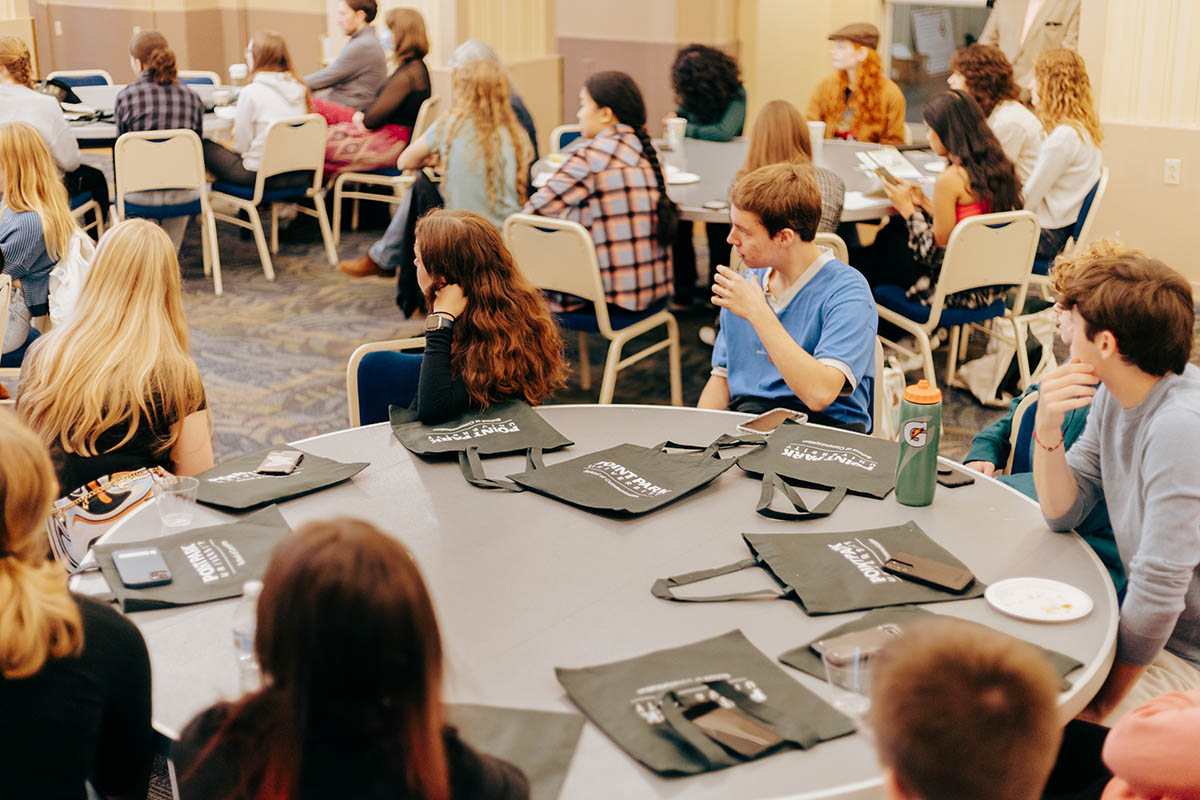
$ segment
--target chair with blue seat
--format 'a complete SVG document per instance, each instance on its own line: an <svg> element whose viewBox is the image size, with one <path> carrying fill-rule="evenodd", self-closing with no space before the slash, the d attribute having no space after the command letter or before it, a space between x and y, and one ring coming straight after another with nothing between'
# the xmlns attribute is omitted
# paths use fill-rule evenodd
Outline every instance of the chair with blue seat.
<svg viewBox="0 0 1200 800"><path fill-rule="evenodd" d="M1092 188L1085 197L1076 221L1073 226L1071 237L1062 250L1063 255L1070 255L1077 246L1090 240L1090 233L1095 221L1098 209L1106 192L1109 179L1109 167L1102 167L1099 181ZM1049 272L1053 260L1035 260L1033 271L1039 285L1048 286L1048 280L1042 280Z"/></svg>
<svg viewBox="0 0 1200 800"><path fill-rule="evenodd" d="M46 76L46 80L58 80L72 88L80 87L113 85L112 75L103 69L88 69L86 70L67 70L53 71Z"/></svg>
<svg viewBox="0 0 1200 800"><path fill-rule="evenodd" d="M1024 306L1040 230L1036 217L1032 212L1023 210L978 215L965 218L956 225L947 244L937 286L927 305L906 297L906 288L899 286L877 286L874 292L880 319L890 322L914 336L919 345L926 381L936 386L930 336L940 327L950 328L950 347L947 365L947 385L953 385L957 364L961 325L999 336L999 329L982 326L987 321L1004 319L1014 334L1022 389L1028 386L1030 373L1024 342L1024 326L1018 317ZM1017 290L1011 310L1003 297L986 307L975 309L945 308L945 299L953 293L992 285L1013 286ZM887 347L907 356L917 355L907 348L881 336Z"/></svg>
<svg viewBox="0 0 1200 800"><path fill-rule="evenodd" d="M254 234L264 273L269 282L276 278L270 254L278 252L278 203L295 203L298 211L317 218L330 266L337 266L337 255L326 211L322 184L327 126L324 118L317 113L304 116L277 121L271 124L266 132L261 161L253 188L220 181L213 181L210 201L219 200L244 212L249 218L248 222L232 215L214 212L214 219L251 230ZM293 172L312 172L311 184L291 187L271 188L265 186L271 177ZM271 204L271 235L269 252L257 206L264 202ZM313 202L312 210L298 203L305 200Z"/></svg>
<svg viewBox="0 0 1200 800"><path fill-rule="evenodd" d="M213 71L199 70L179 70L177 74L180 82L186 85L200 85L221 86L221 78L219 74Z"/></svg>
<svg viewBox="0 0 1200 800"><path fill-rule="evenodd" d="M598 333L610 342L599 399L600 404L611 404L619 371L663 349L668 349L671 405L682 405L682 398L678 325L673 315L664 308L652 307L640 312L612 313L607 305L599 266L591 234L580 224L573 221L516 213L506 219L503 230L504 240L522 274L538 289L566 293L590 302L594 308L588 311L557 314L556 318L564 329L579 332L581 387L586 390L591 388L590 366L587 357L587 332ZM620 357L624 346L634 339L661 326L666 326L666 337L625 358Z"/></svg>
<svg viewBox="0 0 1200 800"><path fill-rule="evenodd" d="M424 350L425 337L410 338L367 343L357 348L351 355L347 365L346 380L349 423L352 427L388 421L388 405L409 406L416 394L423 355L415 350Z"/></svg>
<svg viewBox="0 0 1200 800"><path fill-rule="evenodd" d="M97 240L104 234L104 221L99 205L90 191L85 191L69 197L69 204L72 215L76 220L82 230L87 231L95 229L95 236ZM88 213L92 214L92 221L85 223L85 219Z"/></svg>
<svg viewBox="0 0 1200 800"><path fill-rule="evenodd" d="M402 172L395 166L365 172L342 172L337 175L333 184L333 232L335 245L340 242L342 200L352 198L351 229L358 230L360 200L398 205L414 181L416 175L414 171ZM424 100L419 110L410 137L410 142L422 135L434 119L440 104L440 97L432 96ZM391 188L391 194L365 191L369 186ZM356 188L347 188L347 184L356 184Z"/></svg>
<svg viewBox="0 0 1200 800"><path fill-rule="evenodd" d="M560 152L566 147L576 140L582 137L582 128L577 124L564 124L558 126L553 129L550 135L550 152L555 153Z"/></svg>
<svg viewBox="0 0 1200 800"><path fill-rule="evenodd" d="M114 146L114 172L116 191L114 214L118 220L134 217L157 220L178 217L199 216L201 226L204 275L212 274L215 294L220 297L223 290L214 214L207 197L207 182L201 141L194 131L187 129L128 132L119 137ZM126 199L127 194L155 190L195 190L199 196L195 200L171 205L149 205L135 203Z"/></svg>

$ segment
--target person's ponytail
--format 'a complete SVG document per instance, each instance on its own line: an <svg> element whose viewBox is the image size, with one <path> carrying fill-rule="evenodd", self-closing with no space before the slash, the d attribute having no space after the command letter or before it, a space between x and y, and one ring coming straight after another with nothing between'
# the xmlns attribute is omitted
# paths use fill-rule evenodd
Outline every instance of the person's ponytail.
<svg viewBox="0 0 1200 800"><path fill-rule="evenodd" d="M635 132L642 146L643 152L650 163L654 173L659 194L656 206L656 237L661 244L669 247L674 242L679 219L678 209L667 193L665 177L659 161L657 152L644 125L635 128Z"/></svg>
<svg viewBox="0 0 1200 800"><path fill-rule="evenodd" d="M130 46L130 54L141 63L143 70L149 71L153 82L162 85L168 85L175 82L178 74L175 53L169 49L165 36L156 31L143 31L134 38Z"/></svg>

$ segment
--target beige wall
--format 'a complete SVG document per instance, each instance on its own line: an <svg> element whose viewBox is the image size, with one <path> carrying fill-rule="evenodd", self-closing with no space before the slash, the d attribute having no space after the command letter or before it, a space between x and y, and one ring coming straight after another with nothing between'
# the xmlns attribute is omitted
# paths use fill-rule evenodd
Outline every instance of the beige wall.
<svg viewBox="0 0 1200 800"><path fill-rule="evenodd" d="M1093 231L1096 236L1114 236L1161 258L1196 282L1200 282L1200 261L1196 257L1196 213L1200 206L1200 47L1200 3L1195 0L1088 0L1084 7L1080 46L1092 76L1105 131L1104 160L1110 171L1110 183ZM1163 184L1164 158L1182 159L1181 184Z"/></svg>

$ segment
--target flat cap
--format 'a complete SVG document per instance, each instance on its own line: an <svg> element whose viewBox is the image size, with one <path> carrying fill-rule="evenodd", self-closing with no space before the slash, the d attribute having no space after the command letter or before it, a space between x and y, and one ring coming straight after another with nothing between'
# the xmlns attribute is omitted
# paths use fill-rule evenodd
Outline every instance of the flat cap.
<svg viewBox="0 0 1200 800"><path fill-rule="evenodd" d="M875 49L877 49L880 38L880 32L875 26L869 23L851 23L830 34L827 38L831 40L846 40Z"/></svg>

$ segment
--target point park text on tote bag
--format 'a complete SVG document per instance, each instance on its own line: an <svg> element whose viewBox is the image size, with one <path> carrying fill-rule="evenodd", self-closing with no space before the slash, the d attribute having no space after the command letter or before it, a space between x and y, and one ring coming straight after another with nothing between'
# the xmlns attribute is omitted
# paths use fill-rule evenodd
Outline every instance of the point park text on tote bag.
<svg viewBox="0 0 1200 800"><path fill-rule="evenodd" d="M824 426L786 422L771 433L764 448L739 456L736 463L748 474L761 476L762 490L756 510L760 515L779 520L808 520L830 515L848 492L882 499L894 489L899 446L897 442ZM810 510L787 482L826 488L831 490L818 506ZM775 510L769 506L777 488L796 509L795 513Z"/></svg>
<svg viewBox="0 0 1200 800"><path fill-rule="evenodd" d="M525 453L530 466L540 465L542 452L567 447L573 443L542 418L533 408L521 401L507 401L480 411L470 411L444 423L429 426L417 420L415 411L393 405L388 408L393 435L411 452L423 456L456 456L464 478L470 483L481 488L521 491L521 487L509 481L486 478L479 456Z"/></svg>

